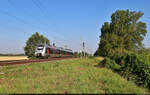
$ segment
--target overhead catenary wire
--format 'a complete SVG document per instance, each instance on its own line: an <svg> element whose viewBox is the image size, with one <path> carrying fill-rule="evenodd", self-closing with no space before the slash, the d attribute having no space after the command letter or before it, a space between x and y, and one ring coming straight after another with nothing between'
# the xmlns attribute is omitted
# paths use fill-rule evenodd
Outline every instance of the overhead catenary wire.
<svg viewBox="0 0 150 95"><path fill-rule="evenodd" d="M22 19L19 17L15 15L14 15L6 11L2 11L2 10L0 10L0 13L4 14L11 17L12 18L26 25L34 27L34 28L39 29L41 28L36 26L35 24L32 24ZM32 0L34 3L40 10L43 15L44 16L48 19L48 16L46 14L48 14L48 12L46 11L46 9L43 8L40 3L37 3L37 0L36 1L35 0ZM60 39L61 38L61 40L54 40L58 42L59 41L59 42L62 42L63 41L61 37L63 37L63 39L66 39L67 41L71 41L71 38L68 38L65 35L62 35L61 33L55 32L54 31L50 31L56 33L62 36L61 37L59 36L59 38L58 37L57 38L56 37L54 38L54 37L50 37L53 38L53 40L56 38L56 39ZM8 0L9 3L10 3L11 6L14 7L15 9L18 9L13 5L14 4L12 0ZM44 25L46 27L47 26L48 29L49 26L46 24ZM42 28L41 30L43 30ZM46 12L47 12L47 13ZM40 23L41 24L41 23ZM25 33L25 32L24 33Z"/></svg>
<svg viewBox="0 0 150 95"><path fill-rule="evenodd" d="M11 14L8 12L0 10L0 14L1 13L5 15L9 16L17 20L18 21L23 23L24 24L37 28L40 28L36 26L30 23L29 23L26 21L12 14Z"/></svg>
<svg viewBox="0 0 150 95"><path fill-rule="evenodd" d="M16 6L15 6L13 1L11 0L7 0L9 4L10 5L15 9L17 10ZM38 19L35 20L39 20L37 21L40 22L39 24L38 22L39 25L43 25L41 23L42 22ZM34 19L36 18L32 18ZM36 21L36 25L37 23ZM26 10L26 12L27 12L27 11ZM45 26L45 25L44 24L44 26ZM37 28L37 27L36 26L36 28Z"/></svg>
<svg viewBox="0 0 150 95"><path fill-rule="evenodd" d="M43 15L44 16L48 19L48 16L47 15L48 13L45 8L44 10L43 7L42 8L41 3L37 3L40 1L38 0L32 0L32 1L35 5L38 9L39 7L39 9ZM65 36L64 36L59 32L58 34L62 36L66 39L68 40L66 41L70 41L72 38L69 37L69 38ZM55 33L57 33L56 31ZM45 12L46 12L46 13L45 14Z"/></svg>
<svg viewBox="0 0 150 95"><path fill-rule="evenodd" d="M13 26L12 27L18 30L24 31L23 32L24 34L28 33L23 29L19 27ZM8 27L10 25L7 24L3 24L5 23L1 24L0 22L0 26Z"/></svg>
<svg viewBox="0 0 150 95"><path fill-rule="evenodd" d="M28 22L21 19L16 16L4 11L0 11L4 14L12 17L18 21L22 22L24 24L30 24ZM16 9L16 8L13 4L12 0L7 0L10 5ZM29 25L34 27L36 26L33 25ZM35 27L38 28L39 30L39 27ZM40 6L39 8L41 9ZM38 21L39 23L39 20ZM45 25L44 24L44 26L45 26Z"/></svg>
<svg viewBox="0 0 150 95"><path fill-rule="evenodd" d="M0 13L4 14L4 15L6 15L26 25L31 26L39 29L39 27L36 27L36 26L29 23L27 21L25 21L18 17L5 11L0 10ZM54 40L55 38L54 37L51 37ZM24 31L24 33L28 33ZM58 41L56 40L57 43ZM61 41L60 39L59 41ZM57 39L58 39L58 38Z"/></svg>
<svg viewBox="0 0 150 95"><path fill-rule="evenodd" d="M47 17L47 16L42 8L38 2L37 1L39 0L34 1L36 0L32 0L32 2L36 5L34 6L38 7L41 12L41 14L42 12L44 16Z"/></svg>
<svg viewBox="0 0 150 95"><path fill-rule="evenodd" d="M40 5L40 3L38 3L38 0L35 1L35 0L32 0L33 4L40 10L43 16L45 16L48 19L48 17L45 12L47 10L42 8L42 6ZM56 31L55 33L57 33ZM45 11L44 10L45 10ZM49 27L49 26L48 27Z"/></svg>

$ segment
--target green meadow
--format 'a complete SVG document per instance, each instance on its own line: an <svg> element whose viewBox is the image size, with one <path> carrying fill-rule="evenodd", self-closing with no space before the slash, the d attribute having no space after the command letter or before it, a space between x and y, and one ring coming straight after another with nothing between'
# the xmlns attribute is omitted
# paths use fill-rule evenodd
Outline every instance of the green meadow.
<svg viewBox="0 0 150 95"><path fill-rule="evenodd" d="M100 59L96 58L85 58L81 59L73 59L57 61L39 63L35 63L23 65L18 65L10 66L0 67L0 93L103 93L101 94L110 93L135 93L139 94L144 93L148 93L148 90L144 88L136 86L133 82L129 81L128 81L116 73L110 70L105 68L101 68L97 67L97 65L100 61Z"/></svg>

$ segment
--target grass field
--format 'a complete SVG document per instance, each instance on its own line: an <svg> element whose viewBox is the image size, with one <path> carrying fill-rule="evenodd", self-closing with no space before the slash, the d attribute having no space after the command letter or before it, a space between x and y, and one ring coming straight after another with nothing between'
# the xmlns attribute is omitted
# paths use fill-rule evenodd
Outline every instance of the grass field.
<svg viewBox="0 0 150 95"><path fill-rule="evenodd" d="M49 62L45 62L40 64L35 63L26 65L20 65L4 67L0 67L0 93L104 93L147 93L147 90L143 88L139 87L138 87L133 83L126 80L117 74L105 68L100 68L96 67L99 61L98 59L92 59L94 58L90 59L77 59L65 60Z"/></svg>
<svg viewBox="0 0 150 95"><path fill-rule="evenodd" d="M0 61L15 60L21 60L28 59L27 56L0 56Z"/></svg>

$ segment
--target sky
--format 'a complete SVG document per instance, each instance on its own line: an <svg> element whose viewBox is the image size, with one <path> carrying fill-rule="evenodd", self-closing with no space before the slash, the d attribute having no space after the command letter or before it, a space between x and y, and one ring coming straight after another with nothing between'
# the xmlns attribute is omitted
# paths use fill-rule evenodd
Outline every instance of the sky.
<svg viewBox="0 0 150 95"><path fill-rule="evenodd" d="M98 47L100 33L100 29L104 22L110 22L110 18L112 13L113 13L117 10L124 10L128 9L131 11L140 11L144 13L144 14L140 20L141 21L145 22L147 25L147 34L143 42L146 47L150 47L150 4L150 0L0 0L0 53L11 53L15 54L20 53L24 53L24 48L27 40L30 36L36 32L38 32L43 35L47 37L50 41L52 45L53 42L57 46L62 47L66 46L74 51L79 51L80 49L80 45L81 41L85 41L85 47L86 51L90 53L94 53Z"/></svg>

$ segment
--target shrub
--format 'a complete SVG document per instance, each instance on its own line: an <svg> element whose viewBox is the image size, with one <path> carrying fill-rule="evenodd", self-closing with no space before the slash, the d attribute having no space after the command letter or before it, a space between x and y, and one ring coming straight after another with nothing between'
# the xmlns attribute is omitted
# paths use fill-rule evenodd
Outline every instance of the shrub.
<svg viewBox="0 0 150 95"><path fill-rule="evenodd" d="M91 59L96 58L94 56L90 56L87 58Z"/></svg>
<svg viewBox="0 0 150 95"><path fill-rule="evenodd" d="M105 57L103 61L98 64L98 66L103 67L105 67L111 69L115 71L119 69L120 69L120 65L116 64L115 60L113 60L107 57Z"/></svg>
<svg viewBox="0 0 150 95"><path fill-rule="evenodd" d="M125 56L115 56L108 58L109 57L105 57L103 61L98 64L98 66L103 67L104 67L114 70L112 71L116 71L118 72L123 76L127 78L128 80L132 80L133 81L139 86L141 86L146 87L150 89L150 55L145 54L141 54L131 53Z"/></svg>
<svg viewBox="0 0 150 95"><path fill-rule="evenodd" d="M116 63L122 66L123 65L125 64L125 57L127 56L114 56L110 58L116 62L114 63Z"/></svg>
<svg viewBox="0 0 150 95"><path fill-rule="evenodd" d="M130 80L134 81L137 85L146 87L150 88L150 67L149 69L150 65L149 62L143 55L133 54L128 54L125 59L125 63L124 66L121 67L122 73L123 76L128 78L128 80Z"/></svg>

